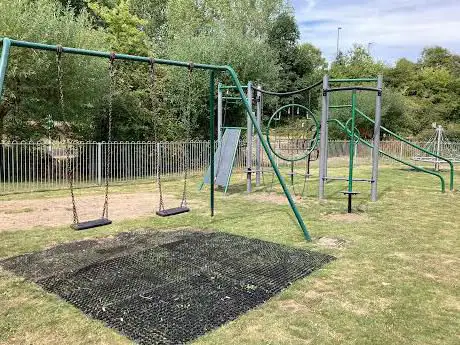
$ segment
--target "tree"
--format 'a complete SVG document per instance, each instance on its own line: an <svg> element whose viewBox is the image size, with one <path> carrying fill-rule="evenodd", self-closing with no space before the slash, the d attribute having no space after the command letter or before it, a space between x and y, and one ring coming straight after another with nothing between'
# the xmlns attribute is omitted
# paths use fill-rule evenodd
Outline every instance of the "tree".
<svg viewBox="0 0 460 345"><path fill-rule="evenodd" d="M273 49L278 53L278 63L281 67L280 78L281 83L280 90L283 91L292 90L298 77L295 69L297 50L297 42L300 37L300 33L297 24L293 15L284 11L277 17L268 34L268 42Z"/></svg>
<svg viewBox="0 0 460 345"><path fill-rule="evenodd" d="M130 7L131 0L118 0L118 3L112 7L105 6L98 3L89 1L88 6L106 25L112 49L116 51L132 54L143 55L147 55L149 51L147 40L147 36L142 28L148 24L146 20L140 18L131 12Z"/></svg>
<svg viewBox="0 0 460 345"><path fill-rule="evenodd" d="M376 61L370 56L364 46L355 44L351 50L344 54L340 54L332 64L330 74L335 78L354 78L375 76L383 72L385 67L382 62Z"/></svg>
<svg viewBox="0 0 460 345"><path fill-rule="evenodd" d="M0 109L0 136L18 140L42 139L47 133L47 119L50 114L55 121L62 120L59 108L57 80L56 54L37 51L33 55L29 49L12 48L5 89L4 100ZM0 25L2 29L2 35L18 39L85 48L108 50L107 37L103 31L95 30L89 15L84 11L78 16L52 0L11 0L9 1L0 1ZM66 116L76 133L91 132L94 119L101 116L100 112L105 102L107 79L106 61L84 57L65 55L63 56L64 84L64 92L66 103Z"/></svg>

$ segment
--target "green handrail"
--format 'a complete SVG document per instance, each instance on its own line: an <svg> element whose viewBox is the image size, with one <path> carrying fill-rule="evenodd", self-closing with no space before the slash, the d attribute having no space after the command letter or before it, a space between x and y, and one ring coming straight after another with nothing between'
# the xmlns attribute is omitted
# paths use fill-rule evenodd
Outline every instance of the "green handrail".
<svg viewBox="0 0 460 345"><path fill-rule="evenodd" d="M454 187L454 166L452 161L425 149L411 142L395 133L388 129L382 126L381 125L380 129L393 136L397 139L425 153L442 160L448 163L450 167L450 191L453 191ZM373 120L358 109L356 109L356 112L364 118L374 124L375 124L375 121Z"/></svg>
<svg viewBox="0 0 460 345"><path fill-rule="evenodd" d="M424 172L430 174L439 178L441 182L441 192L445 192L445 181L442 175L433 171L428 170L410 163L402 160L396 157L384 152L380 150L379 149L379 153L391 159L398 161L398 162L411 167L418 171ZM346 126L342 122L337 119L329 119L328 122L333 122L337 123L348 136L350 136L350 132ZM355 134L355 138L362 143L370 148L374 148L372 144L369 143L360 137L359 135Z"/></svg>

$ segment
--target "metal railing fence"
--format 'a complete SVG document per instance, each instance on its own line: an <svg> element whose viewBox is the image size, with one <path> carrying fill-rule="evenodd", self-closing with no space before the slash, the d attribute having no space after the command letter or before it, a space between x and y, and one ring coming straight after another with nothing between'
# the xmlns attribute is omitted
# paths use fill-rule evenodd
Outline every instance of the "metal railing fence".
<svg viewBox="0 0 460 345"><path fill-rule="evenodd" d="M210 141L192 141L188 142L113 142L109 143L99 142L75 142L70 144L67 152L65 143L57 142L50 143L40 142L2 142L0 149L0 194L61 189L67 188L66 166L69 160L73 173L75 187L86 187L102 185L105 180L107 163L109 181L113 184L140 181L154 181L158 172L163 176L174 176L178 177L184 173L185 159L185 151L189 151L189 170L191 174L203 174L209 165L210 149ZM400 158L409 160L420 153L414 148L398 141L381 141L381 150ZM347 141L329 141L329 158L347 158L349 146ZM237 150L235 165L236 169L244 169L246 162L246 140L241 140ZM371 160L371 149L359 143L356 153L363 161ZM460 143L451 143L451 150L460 155ZM262 153L262 167L269 167L267 156ZM278 164L286 166L290 163L277 159ZM276 143L272 143L276 149L284 150L282 145L278 149ZM385 162L392 162L385 157ZM255 164L255 150L253 154Z"/></svg>

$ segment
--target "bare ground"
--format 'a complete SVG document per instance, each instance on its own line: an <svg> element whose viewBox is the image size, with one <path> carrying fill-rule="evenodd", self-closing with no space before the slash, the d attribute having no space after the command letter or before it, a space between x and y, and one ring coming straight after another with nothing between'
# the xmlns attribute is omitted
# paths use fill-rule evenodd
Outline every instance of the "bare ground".
<svg viewBox="0 0 460 345"><path fill-rule="evenodd" d="M0 205L0 217L2 221L0 224L0 231L13 230L20 230L31 229L35 227L47 227L62 226L71 224L72 220L72 209L70 197L63 197L59 198L49 198L25 200L18 200L2 201ZM152 215L158 205L158 193L142 192L141 193L119 194L111 194L109 201L109 218L112 220L132 219ZM104 195L90 195L86 196L77 197L77 206L80 221L100 218L104 201ZM169 195L165 197L168 204L178 205L181 201Z"/></svg>

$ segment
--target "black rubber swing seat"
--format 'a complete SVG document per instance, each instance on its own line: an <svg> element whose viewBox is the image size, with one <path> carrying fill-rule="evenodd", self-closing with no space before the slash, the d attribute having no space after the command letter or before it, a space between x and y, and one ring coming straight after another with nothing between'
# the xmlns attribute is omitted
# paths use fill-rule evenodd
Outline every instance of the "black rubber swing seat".
<svg viewBox="0 0 460 345"><path fill-rule="evenodd" d="M78 223L71 225L71 228L77 231L89 229L97 227L104 226L112 224L112 221L108 219L104 218L99 218L101 219L92 220Z"/></svg>
<svg viewBox="0 0 460 345"><path fill-rule="evenodd" d="M187 207L178 207L176 208L166 209L157 211L156 213L158 216L165 217L172 216L188 212L191 210Z"/></svg>

